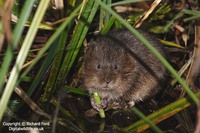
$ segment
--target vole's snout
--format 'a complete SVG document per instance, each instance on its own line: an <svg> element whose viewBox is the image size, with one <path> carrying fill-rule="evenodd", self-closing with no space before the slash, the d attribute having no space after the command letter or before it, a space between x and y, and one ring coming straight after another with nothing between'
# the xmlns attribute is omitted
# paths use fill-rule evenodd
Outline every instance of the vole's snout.
<svg viewBox="0 0 200 133"><path fill-rule="evenodd" d="M108 85L111 81L111 78L104 78L104 80Z"/></svg>
<svg viewBox="0 0 200 133"><path fill-rule="evenodd" d="M104 77L104 81L107 85L108 84L113 80L113 78L111 74L105 74Z"/></svg>

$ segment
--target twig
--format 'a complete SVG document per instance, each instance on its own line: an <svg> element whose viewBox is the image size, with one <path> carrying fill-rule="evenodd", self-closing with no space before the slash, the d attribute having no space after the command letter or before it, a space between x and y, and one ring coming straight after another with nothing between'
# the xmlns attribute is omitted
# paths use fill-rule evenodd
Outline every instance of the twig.
<svg viewBox="0 0 200 133"><path fill-rule="evenodd" d="M139 28L142 24L153 11L158 5L161 1L162 0L155 0L151 5L148 11L145 12L141 17L135 24L134 26L135 28Z"/></svg>

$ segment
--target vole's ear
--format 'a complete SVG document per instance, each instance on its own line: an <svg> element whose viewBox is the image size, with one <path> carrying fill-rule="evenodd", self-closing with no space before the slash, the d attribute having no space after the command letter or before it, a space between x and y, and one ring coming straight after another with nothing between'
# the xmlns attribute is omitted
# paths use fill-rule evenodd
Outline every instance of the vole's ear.
<svg viewBox="0 0 200 133"><path fill-rule="evenodd" d="M88 45L86 47L86 52L93 52L97 50L96 46L99 44L93 39L88 43Z"/></svg>
<svg viewBox="0 0 200 133"><path fill-rule="evenodd" d="M103 40L104 42L103 36L99 35L95 35L97 36L93 36L93 38L91 39L86 47L86 52L88 48L88 50L96 51L99 49L96 47L100 47L99 46L102 42Z"/></svg>

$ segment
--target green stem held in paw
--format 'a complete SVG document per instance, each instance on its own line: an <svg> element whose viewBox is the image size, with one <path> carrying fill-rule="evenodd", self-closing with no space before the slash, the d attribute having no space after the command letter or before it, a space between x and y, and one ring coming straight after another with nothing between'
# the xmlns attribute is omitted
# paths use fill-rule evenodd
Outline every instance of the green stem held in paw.
<svg viewBox="0 0 200 133"><path fill-rule="evenodd" d="M94 100L97 105L100 105L101 104L101 100L97 92L94 92L93 95ZM99 114L101 118L105 118L105 113L103 109L101 108L100 107Z"/></svg>

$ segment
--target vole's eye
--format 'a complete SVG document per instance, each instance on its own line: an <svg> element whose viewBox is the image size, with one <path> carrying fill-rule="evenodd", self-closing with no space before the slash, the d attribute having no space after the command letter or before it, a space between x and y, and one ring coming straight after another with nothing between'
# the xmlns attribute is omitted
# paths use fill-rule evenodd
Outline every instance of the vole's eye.
<svg viewBox="0 0 200 133"><path fill-rule="evenodd" d="M119 70L119 65L114 65L113 68L115 70Z"/></svg>
<svg viewBox="0 0 200 133"><path fill-rule="evenodd" d="M99 69L101 69L101 64L97 64L96 68Z"/></svg>

